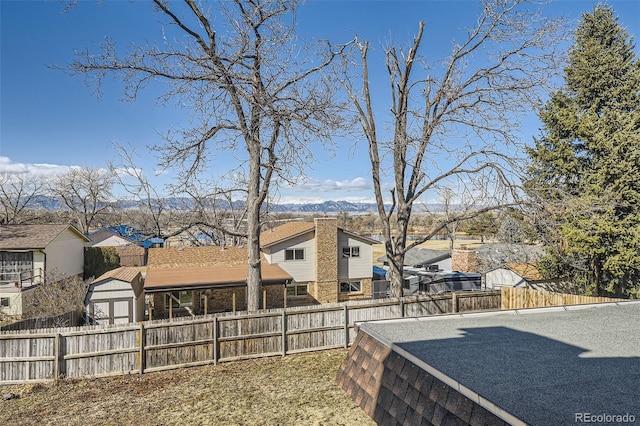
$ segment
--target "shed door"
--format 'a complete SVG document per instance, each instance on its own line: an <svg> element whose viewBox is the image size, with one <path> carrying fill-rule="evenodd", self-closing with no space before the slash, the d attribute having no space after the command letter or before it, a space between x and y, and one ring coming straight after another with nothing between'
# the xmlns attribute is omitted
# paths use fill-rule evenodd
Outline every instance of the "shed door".
<svg viewBox="0 0 640 426"><path fill-rule="evenodd" d="M95 300L90 302L90 314L95 319L98 324L119 324L133 322L133 298L119 298L121 299Z"/></svg>

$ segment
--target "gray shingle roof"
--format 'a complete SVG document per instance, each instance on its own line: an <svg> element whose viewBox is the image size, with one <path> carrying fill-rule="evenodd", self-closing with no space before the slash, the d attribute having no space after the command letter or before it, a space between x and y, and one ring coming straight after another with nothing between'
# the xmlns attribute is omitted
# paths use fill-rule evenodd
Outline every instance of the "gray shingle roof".
<svg viewBox="0 0 640 426"><path fill-rule="evenodd" d="M47 247L54 239L68 228L70 228L82 238L88 241L88 239L70 225L62 224L45 224L43 225L4 225L0 226L0 250L18 250L43 249Z"/></svg>
<svg viewBox="0 0 640 426"><path fill-rule="evenodd" d="M478 395L491 406L498 407L526 424L536 425L575 424L575 413L591 413L615 415L628 413L640 416L640 400L637 393L640 374L640 302L621 302L616 304L572 306L477 314L468 314L405 320L393 320L363 323L360 330L374 335L415 363L449 384Z"/></svg>
<svg viewBox="0 0 640 426"><path fill-rule="evenodd" d="M425 263L434 263L450 257L449 251L445 250L438 250L415 247L409 250L406 254L404 260L404 266L412 266ZM376 259L382 263L387 261L387 257L386 255Z"/></svg>

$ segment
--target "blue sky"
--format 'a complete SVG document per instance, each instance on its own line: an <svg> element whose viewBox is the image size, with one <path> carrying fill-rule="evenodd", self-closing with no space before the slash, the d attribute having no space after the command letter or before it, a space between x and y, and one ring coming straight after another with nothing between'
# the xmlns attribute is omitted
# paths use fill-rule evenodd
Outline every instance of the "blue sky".
<svg viewBox="0 0 640 426"><path fill-rule="evenodd" d="M103 2L80 1L78 6L63 14L64 3L57 1L0 1L0 172L24 172L53 173L63 171L72 166L104 167L114 158L113 143L135 146L139 164L147 176L153 176L157 161L146 147L162 143L158 134L185 123L189 113L174 106L161 106L156 103L157 92L152 89L142 93L135 103L120 102L122 86L115 82L107 83L100 100L80 76L72 77L48 67L52 65L66 65L72 61L74 50L94 49L108 35L123 44L146 39L153 40L161 34L157 16L153 14L147 1L108 0ZM349 41L355 35L369 40L379 54L382 45L392 39L405 47L412 39L421 19L426 25L422 54L429 59L440 59L447 55L453 38L461 39L462 29L473 25L479 6L477 1L354 1L310 0L299 9L297 32L302 39L327 38L335 42ZM314 165L307 171L308 182L295 188L282 188L280 202L301 202L331 200L369 201L373 199L370 179L371 175L366 146L362 143L353 147L352 141L337 141L338 148L334 155L316 147ZM640 27L640 3L635 0L608 1L630 34L638 34ZM574 27L581 13L593 9L594 1L560 0L545 8L548 16L567 16ZM536 115L532 113L524 126L523 138L530 140L539 134ZM372 79L380 88L388 84L383 62L377 61ZM152 178L160 187L171 178L170 173Z"/></svg>

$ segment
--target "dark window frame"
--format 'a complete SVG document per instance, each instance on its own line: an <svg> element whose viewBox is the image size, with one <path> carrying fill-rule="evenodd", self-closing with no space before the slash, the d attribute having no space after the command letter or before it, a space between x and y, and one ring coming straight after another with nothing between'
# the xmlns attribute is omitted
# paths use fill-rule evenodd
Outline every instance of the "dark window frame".
<svg viewBox="0 0 640 426"><path fill-rule="evenodd" d="M298 261L305 260L306 256L305 249L301 248L293 248L289 249L285 249L285 261Z"/></svg>
<svg viewBox="0 0 640 426"><path fill-rule="evenodd" d="M340 293L343 294L358 293L362 291L362 282L360 281L343 281L345 282L340 282Z"/></svg>

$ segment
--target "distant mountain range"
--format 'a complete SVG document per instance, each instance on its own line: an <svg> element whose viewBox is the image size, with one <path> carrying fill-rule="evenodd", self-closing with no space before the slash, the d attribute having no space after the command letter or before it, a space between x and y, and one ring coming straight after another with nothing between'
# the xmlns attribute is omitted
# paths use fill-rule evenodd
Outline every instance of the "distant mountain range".
<svg viewBox="0 0 640 426"><path fill-rule="evenodd" d="M334 214L342 212L366 214L377 212L377 207L375 203L340 201L325 201L321 203L295 203L269 204L268 208L270 212L283 213L319 213ZM186 198L174 197L167 197L162 200L165 204L167 208L182 211L191 209L194 204L192 200ZM54 197L43 197L37 199L37 205L48 210L61 210L65 209L64 204L61 200ZM414 208L414 212L443 212L444 208L443 204L417 204ZM140 206L139 202L128 200L119 200L113 203L116 208L124 210L130 209L134 209ZM231 206L225 201L216 201L216 208L221 209L229 209ZM244 201L234 201L232 204L233 209L241 209L244 205Z"/></svg>

